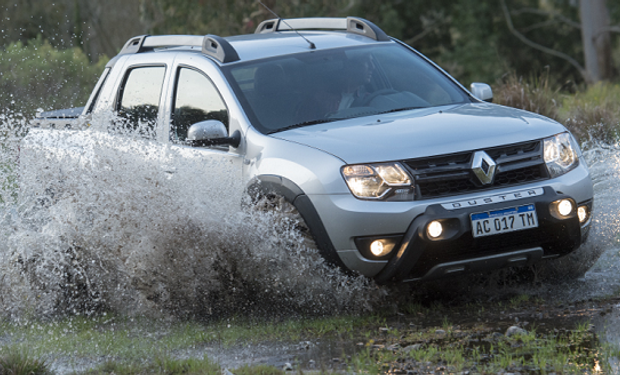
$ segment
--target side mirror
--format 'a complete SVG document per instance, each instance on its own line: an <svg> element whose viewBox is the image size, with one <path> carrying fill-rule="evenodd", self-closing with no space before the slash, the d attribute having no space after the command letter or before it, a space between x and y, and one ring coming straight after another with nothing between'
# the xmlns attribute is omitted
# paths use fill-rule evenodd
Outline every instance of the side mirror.
<svg viewBox="0 0 620 375"><path fill-rule="evenodd" d="M489 102L493 102L493 93L491 88L488 84L482 83L478 83L474 82L476 83L471 83L470 88L471 93L477 98L483 101Z"/></svg>
<svg viewBox="0 0 620 375"><path fill-rule="evenodd" d="M217 120L207 120L192 124L188 131L187 144L194 147L202 147L218 145L229 145L235 148L239 146L241 138L240 132L238 130L234 132L232 136L228 138L228 132L224 124Z"/></svg>

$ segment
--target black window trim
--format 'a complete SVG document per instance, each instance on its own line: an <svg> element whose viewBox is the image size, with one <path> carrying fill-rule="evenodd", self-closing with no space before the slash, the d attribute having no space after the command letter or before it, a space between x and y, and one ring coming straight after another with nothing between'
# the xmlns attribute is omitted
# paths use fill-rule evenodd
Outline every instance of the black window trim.
<svg viewBox="0 0 620 375"><path fill-rule="evenodd" d="M165 78L168 71L168 65L163 63L154 64L150 63L144 64L139 64L131 65L125 69L124 75L117 91L114 107L114 112L118 112L120 108L122 97L125 87L127 81L130 74L133 70L138 68L159 67L164 67L164 79L162 83L162 86L159 101L159 110L161 110L161 103L163 96L165 85Z"/></svg>
<svg viewBox="0 0 620 375"><path fill-rule="evenodd" d="M228 119L228 123L224 124L230 136L230 110L220 91L218 87L212 79L202 70L188 64L183 63L179 63L175 68L174 73L173 71L174 76L172 93L170 109L170 117L167 122L168 122L168 137L170 142L174 144L181 144L172 138L172 117L174 113L176 106L176 101L178 86L178 81L180 77L180 73L181 69L189 69L194 71L202 75L210 82L223 103L227 113ZM211 146L214 147L219 148L219 146Z"/></svg>
<svg viewBox="0 0 620 375"><path fill-rule="evenodd" d="M94 109L97 103L103 88L108 79L110 75L111 68L106 67L93 90L94 95L92 95L86 105L87 110L86 110L85 114L91 114Z"/></svg>

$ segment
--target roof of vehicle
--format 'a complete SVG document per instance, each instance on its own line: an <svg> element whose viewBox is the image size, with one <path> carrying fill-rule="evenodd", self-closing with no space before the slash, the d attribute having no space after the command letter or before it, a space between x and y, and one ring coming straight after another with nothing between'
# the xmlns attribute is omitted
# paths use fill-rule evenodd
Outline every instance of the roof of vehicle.
<svg viewBox="0 0 620 375"><path fill-rule="evenodd" d="M392 40L379 28L369 21L360 18L349 17L345 18L323 18L273 19L262 22L257 28L255 34L232 36L223 38L215 35L196 36L190 35L139 36L129 39L117 57L122 55L139 53L165 49L177 49L184 47L194 51L199 47L201 52L222 64L232 63L314 50L319 49L327 49L352 46L373 43L384 43ZM113 58L108 65L113 65L117 58Z"/></svg>
<svg viewBox="0 0 620 375"><path fill-rule="evenodd" d="M254 34L235 36L226 38L235 49L239 55L240 61L245 61L295 53L311 51L308 42L293 31L283 31L271 34ZM341 32L325 31L305 31L301 34L315 45L316 50L346 47L375 43L386 43L384 42L378 42L363 36Z"/></svg>

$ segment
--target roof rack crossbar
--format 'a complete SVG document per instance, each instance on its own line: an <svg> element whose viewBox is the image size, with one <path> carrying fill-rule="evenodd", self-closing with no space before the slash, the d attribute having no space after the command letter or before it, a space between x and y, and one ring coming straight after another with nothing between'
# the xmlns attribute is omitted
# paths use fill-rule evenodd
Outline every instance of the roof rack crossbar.
<svg viewBox="0 0 620 375"><path fill-rule="evenodd" d="M149 35L140 35L142 36L137 36L129 39L125 44L119 53L119 55L126 54L139 53L142 48L144 41L148 36Z"/></svg>
<svg viewBox="0 0 620 375"><path fill-rule="evenodd" d="M225 39L219 36L213 35L206 35L203 40L202 45L202 52L215 58L223 63L227 63L236 61L240 60L239 56L233 46Z"/></svg>
<svg viewBox="0 0 620 375"><path fill-rule="evenodd" d="M214 35L197 36L189 35L173 35L155 36L144 35L130 38L118 55L144 52L154 48L179 47L184 46L201 47L203 53L212 57L223 63L238 61L239 57L233 46L224 38Z"/></svg>
<svg viewBox="0 0 620 375"><path fill-rule="evenodd" d="M378 41L389 41L390 39L385 32L373 23L364 19L355 17L339 18L318 18L273 19L267 20L260 23L254 33L266 33L290 30L307 30L316 29L339 30L345 30L350 33L366 36Z"/></svg>

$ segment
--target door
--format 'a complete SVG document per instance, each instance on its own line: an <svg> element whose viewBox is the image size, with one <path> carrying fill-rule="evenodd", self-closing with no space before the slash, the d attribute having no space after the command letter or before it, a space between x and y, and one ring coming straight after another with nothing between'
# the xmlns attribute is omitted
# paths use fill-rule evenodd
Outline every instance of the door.
<svg viewBox="0 0 620 375"><path fill-rule="evenodd" d="M194 124L208 120L220 121L230 133L230 116L228 108L216 86L206 73L196 68L186 65L179 65L174 72L174 83L169 114L169 157L167 166L170 179L177 187L185 200L195 209L211 217L224 217L236 213L239 208L244 191L244 185L242 179L242 158L238 149L229 146L191 147L186 142L189 128Z"/></svg>

